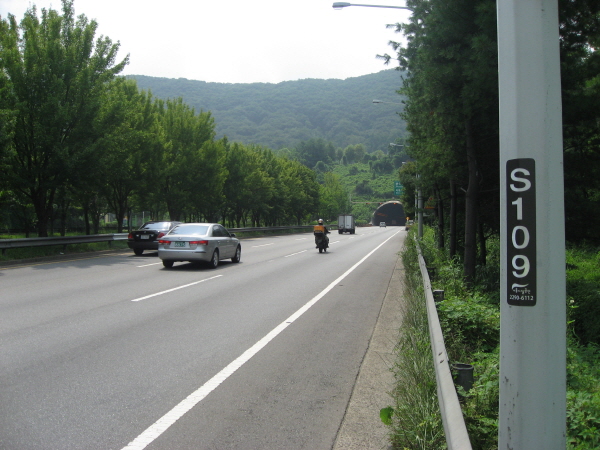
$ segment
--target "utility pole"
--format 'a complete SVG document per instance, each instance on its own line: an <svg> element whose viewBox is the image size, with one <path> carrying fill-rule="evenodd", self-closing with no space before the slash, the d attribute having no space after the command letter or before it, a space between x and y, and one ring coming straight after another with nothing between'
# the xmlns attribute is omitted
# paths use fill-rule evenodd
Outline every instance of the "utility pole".
<svg viewBox="0 0 600 450"><path fill-rule="evenodd" d="M561 95L559 52L558 0L497 0L500 115L501 212L501 306L499 449L564 450L566 446L566 301Z"/></svg>

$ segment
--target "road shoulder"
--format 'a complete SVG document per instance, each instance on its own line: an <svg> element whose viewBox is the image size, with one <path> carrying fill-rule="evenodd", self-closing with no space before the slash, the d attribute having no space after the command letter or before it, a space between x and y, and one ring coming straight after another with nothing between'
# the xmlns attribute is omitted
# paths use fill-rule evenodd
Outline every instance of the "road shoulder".
<svg viewBox="0 0 600 450"><path fill-rule="evenodd" d="M378 450L391 448L389 440L389 428L381 421L379 413L382 408L393 405L391 394L394 383L394 376L392 370L395 361L394 348L398 340L398 335L402 318L402 312L404 269L399 255L394 270L375 329L360 370L343 420L332 450Z"/></svg>

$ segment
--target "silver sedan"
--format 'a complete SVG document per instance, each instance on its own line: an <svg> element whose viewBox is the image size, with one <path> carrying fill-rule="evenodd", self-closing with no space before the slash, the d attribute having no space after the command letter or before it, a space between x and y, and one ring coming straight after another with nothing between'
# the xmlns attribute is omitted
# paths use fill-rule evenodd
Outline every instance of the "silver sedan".
<svg viewBox="0 0 600 450"><path fill-rule="evenodd" d="M241 261L241 248L240 241L220 224L214 223L187 223L176 226L160 239L158 243L158 255L166 268L171 268L176 261L194 262L198 261L208 263L212 268L216 268L222 259L231 259L235 264Z"/></svg>

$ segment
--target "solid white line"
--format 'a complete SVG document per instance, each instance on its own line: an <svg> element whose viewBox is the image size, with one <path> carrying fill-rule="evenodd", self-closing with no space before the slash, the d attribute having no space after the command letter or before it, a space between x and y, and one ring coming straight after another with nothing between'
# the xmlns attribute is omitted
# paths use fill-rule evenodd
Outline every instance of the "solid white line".
<svg viewBox="0 0 600 450"><path fill-rule="evenodd" d="M144 300L153 297L161 295L181 289L195 285L203 282L217 278L222 276L224 275L218 275L212 277L195 282L184 285L174 288L146 296L131 300L132 302L136 302Z"/></svg>
<svg viewBox="0 0 600 450"><path fill-rule="evenodd" d="M308 250L304 250L299 252L298 252L284 256L285 257L287 258L288 257L300 254L305 252Z"/></svg>
<svg viewBox="0 0 600 450"><path fill-rule="evenodd" d="M150 264L149 264L138 266L135 267L141 268L155 265L158 265L162 263L152 263Z"/></svg>
<svg viewBox="0 0 600 450"><path fill-rule="evenodd" d="M329 285L321 292L266 335L202 386L182 401L127 445L123 450L142 450L162 434L181 417L195 406L249 360L292 323L300 317L352 272L370 256L397 234L396 232L365 256Z"/></svg>

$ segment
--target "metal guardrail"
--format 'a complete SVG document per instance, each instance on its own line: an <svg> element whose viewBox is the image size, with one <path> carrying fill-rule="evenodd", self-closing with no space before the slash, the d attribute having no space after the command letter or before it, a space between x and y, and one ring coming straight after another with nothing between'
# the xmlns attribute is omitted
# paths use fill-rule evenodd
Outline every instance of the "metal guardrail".
<svg viewBox="0 0 600 450"><path fill-rule="evenodd" d="M426 300L429 330L437 383L438 399L448 450L468 450L472 449L451 372L442 332L431 286L429 274L419 246L417 242L419 264L426 296Z"/></svg>
<svg viewBox="0 0 600 450"><path fill-rule="evenodd" d="M2 251L3 256L7 249L17 248L38 247L43 246L62 245L64 249L69 244L108 242L109 247L113 241L126 240L128 236L128 233L120 233L116 234L88 235L62 237L41 237L29 238L7 239L0 239L0 248Z"/></svg>
<svg viewBox="0 0 600 450"><path fill-rule="evenodd" d="M112 241L118 241L127 240L129 233L117 233L113 234L84 235L64 237L42 237L9 239L0 239L0 248L4 256L7 249L34 247L60 245L65 249L67 245L72 244L90 243L107 242L110 248ZM300 229L308 231L313 229L309 224L308 226L286 226L264 227L230 228L229 231L236 233L263 231L279 231Z"/></svg>

